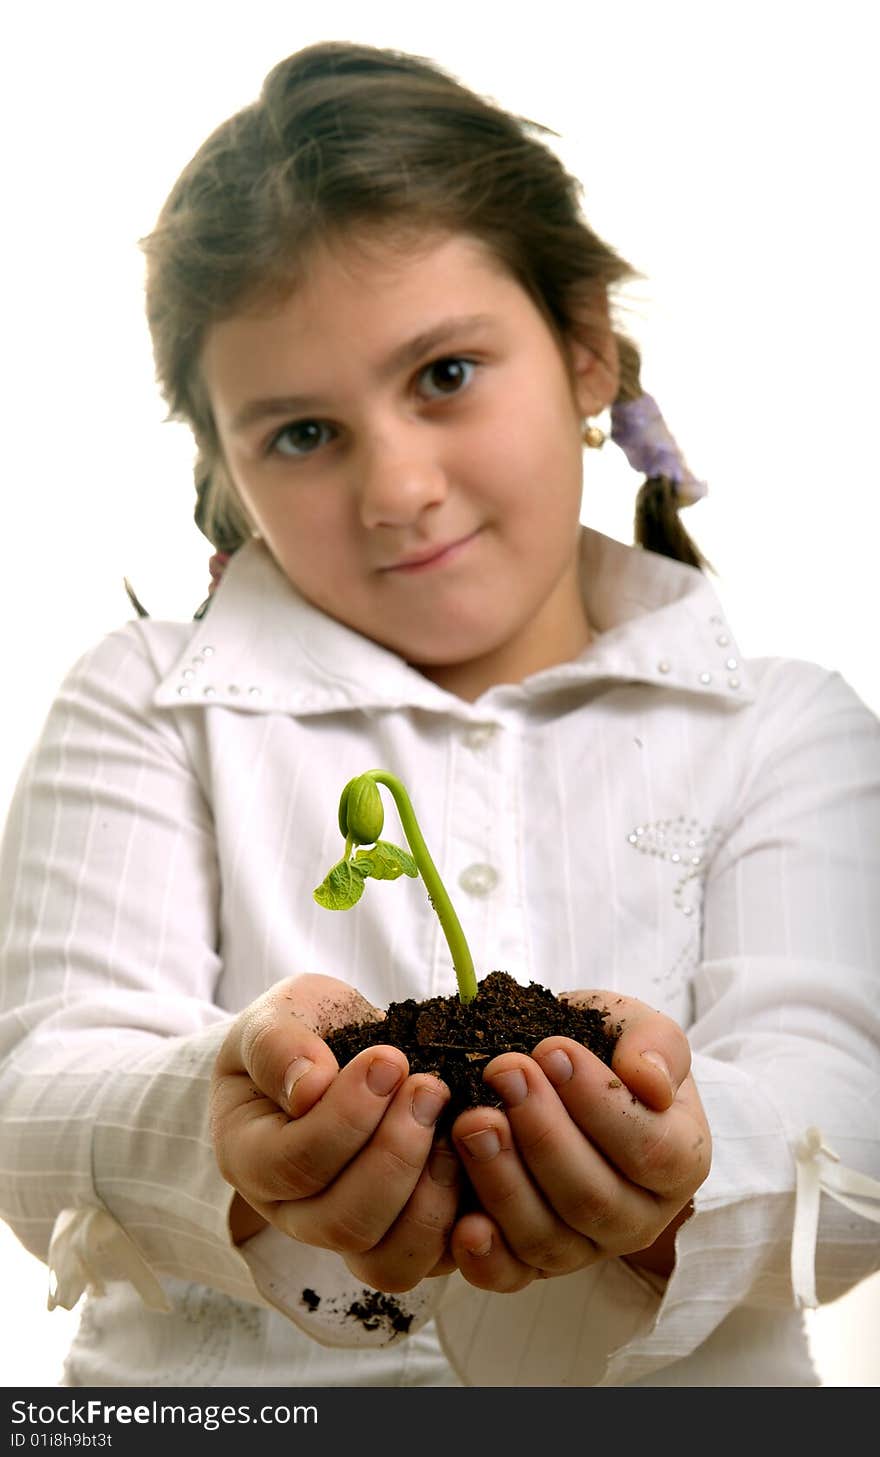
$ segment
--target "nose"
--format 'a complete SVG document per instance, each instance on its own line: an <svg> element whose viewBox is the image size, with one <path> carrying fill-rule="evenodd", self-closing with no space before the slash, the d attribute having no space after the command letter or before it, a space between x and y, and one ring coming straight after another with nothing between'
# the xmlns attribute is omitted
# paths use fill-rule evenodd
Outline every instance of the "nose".
<svg viewBox="0 0 880 1457"><path fill-rule="evenodd" d="M431 431L423 426L421 430L414 428L400 430L393 435L389 431L369 442L361 453L356 482L361 521L366 528L407 526L414 523L425 510L444 501L447 490L446 473L440 461Z"/></svg>

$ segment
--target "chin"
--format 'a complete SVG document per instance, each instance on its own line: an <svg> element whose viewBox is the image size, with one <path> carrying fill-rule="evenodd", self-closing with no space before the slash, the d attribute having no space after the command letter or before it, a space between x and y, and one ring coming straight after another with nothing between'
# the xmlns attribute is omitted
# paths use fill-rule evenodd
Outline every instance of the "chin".
<svg viewBox="0 0 880 1457"><path fill-rule="evenodd" d="M499 649L499 644L493 639L473 638L465 642L458 641L450 643L448 634L442 643L394 648L408 664L419 671L428 672L435 670L454 671L485 660L493 656Z"/></svg>
<svg viewBox="0 0 880 1457"><path fill-rule="evenodd" d="M463 604L457 602L453 610L435 610L417 618L412 612L408 619L400 622L399 641L396 649L407 661L440 664L460 663L496 650L512 634L496 621L490 620L485 610L462 611Z"/></svg>

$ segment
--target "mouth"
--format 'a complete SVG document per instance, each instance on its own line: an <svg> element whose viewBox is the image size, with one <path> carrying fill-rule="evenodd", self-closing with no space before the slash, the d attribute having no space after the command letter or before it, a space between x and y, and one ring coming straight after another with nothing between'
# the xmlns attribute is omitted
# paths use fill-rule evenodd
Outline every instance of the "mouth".
<svg viewBox="0 0 880 1457"><path fill-rule="evenodd" d="M475 538L479 530L448 543L427 548L421 552L412 554L380 568L380 572L409 575L423 572L446 565L459 556Z"/></svg>

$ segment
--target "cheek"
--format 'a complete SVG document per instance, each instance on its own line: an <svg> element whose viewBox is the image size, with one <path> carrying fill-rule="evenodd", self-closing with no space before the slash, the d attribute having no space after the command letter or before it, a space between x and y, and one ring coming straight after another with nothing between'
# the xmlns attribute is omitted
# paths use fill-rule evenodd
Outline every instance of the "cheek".
<svg viewBox="0 0 880 1457"><path fill-rule="evenodd" d="M571 402L558 391L552 391L542 397L533 390L529 394L521 389L517 395L520 408L508 410L493 432L499 459L506 462L510 470L519 476L524 470L549 481L559 479L561 484L570 484L572 470L578 474L582 468L583 457L580 418L574 411Z"/></svg>
<svg viewBox="0 0 880 1457"><path fill-rule="evenodd" d="M254 493L252 513L260 531L268 545L291 560L296 559L307 569L309 563L326 557L328 552L340 552L345 537L344 524L330 492L299 490L282 486L275 489Z"/></svg>
<svg viewBox="0 0 880 1457"><path fill-rule="evenodd" d="M525 443L511 460L511 467L506 477L509 503L516 505L526 528L542 535L551 527L570 529L580 516L583 491L583 461L579 441L570 442L564 438L558 437L550 443L545 440L539 445Z"/></svg>

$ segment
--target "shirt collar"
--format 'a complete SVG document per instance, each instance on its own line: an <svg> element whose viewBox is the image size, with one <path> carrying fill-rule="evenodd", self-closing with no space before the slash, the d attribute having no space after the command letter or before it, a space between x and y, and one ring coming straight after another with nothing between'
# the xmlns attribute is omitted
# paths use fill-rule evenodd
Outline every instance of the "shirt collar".
<svg viewBox="0 0 880 1457"><path fill-rule="evenodd" d="M585 689L601 681L640 682L734 704L753 700L753 686L718 598L705 575L697 569L638 547L628 546L584 527L581 542L581 576L588 617L597 635L578 659L537 673L520 685L495 687L471 705L435 685L393 653L343 625L307 602L287 580L261 541L250 541L233 556L204 616L194 626L185 650L157 688L154 701L160 707L225 705L248 711L277 711L305 715L356 709L420 708L484 721L492 705Z"/></svg>

